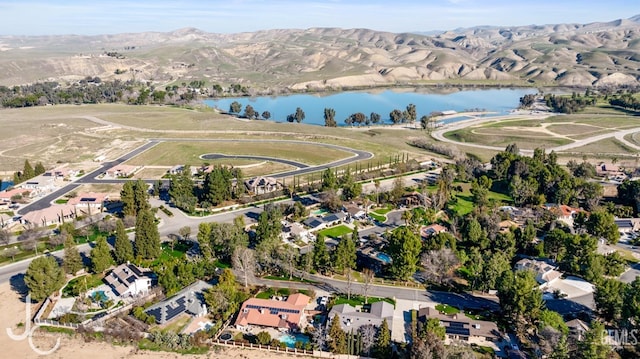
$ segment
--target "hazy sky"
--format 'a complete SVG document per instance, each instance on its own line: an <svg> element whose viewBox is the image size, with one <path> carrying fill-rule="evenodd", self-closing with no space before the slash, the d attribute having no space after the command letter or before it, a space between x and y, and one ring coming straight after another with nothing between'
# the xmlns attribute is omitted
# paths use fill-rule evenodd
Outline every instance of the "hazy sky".
<svg viewBox="0 0 640 359"><path fill-rule="evenodd" d="M131 1L51 0L0 0L0 35L97 34L109 34L127 32L158 31L164 32L186 27L195 27L208 32L231 33L280 28L338 27L345 28L361 28L397 32L444 30L481 25L519 25L561 23L584 23L625 18L640 14L640 0L412 0L236 0L172 0Z"/></svg>

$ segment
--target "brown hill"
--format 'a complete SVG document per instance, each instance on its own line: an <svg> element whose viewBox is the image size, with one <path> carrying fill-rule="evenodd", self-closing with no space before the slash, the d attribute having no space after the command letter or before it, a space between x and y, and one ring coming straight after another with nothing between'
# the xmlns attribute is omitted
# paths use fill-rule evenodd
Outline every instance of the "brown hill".
<svg viewBox="0 0 640 359"><path fill-rule="evenodd" d="M275 88L297 89L415 83L453 79L472 82L483 81L517 83L530 82L543 85L584 86L637 85L640 78L640 24L636 18L598 23L508 27L481 27L452 31L433 36L427 36L409 33L398 34L362 29L315 28L303 30L275 30L233 34L213 34L190 28L164 33L155 32L92 36L44 36L32 37L0 36L0 84L8 86L49 80L66 82L97 75L103 79L128 79L147 80L157 85L203 80L209 83L242 83L254 89Z"/></svg>

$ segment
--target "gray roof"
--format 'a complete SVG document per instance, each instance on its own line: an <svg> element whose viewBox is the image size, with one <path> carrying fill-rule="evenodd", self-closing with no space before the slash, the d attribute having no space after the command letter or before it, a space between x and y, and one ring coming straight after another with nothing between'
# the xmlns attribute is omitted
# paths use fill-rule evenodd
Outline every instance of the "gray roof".
<svg viewBox="0 0 640 359"><path fill-rule="evenodd" d="M633 228L633 224L631 220L629 219L618 219L614 220L614 222L619 228Z"/></svg>
<svg viewBox="0 0 640 359"><path fill-rule="evenodd" d="M173 296L146 309L145 311L147 314L155 317L157 323L162 324L171 320L184 312L194 315L202 315L205 307L204 295L204 291L213 286L201 280L199 280L185 288Z"/></svg>
<svg viewBox="0 0 640 359"><path fill-rule="evenodd" d="M326 222L333 222L337 221L342 220L345 218L346 218L346 214L342 212L335 212L337 213L332 213L326 216L323 220Z"/></svg>
<svg viewBox="0 0 640 359"><path fill-rule="evenodd" d="M307 219L303 222L303 223L309 227L314 228L324 223L324 221L322 218L318 217L311 217Z"/></svg>
<svg viewBox="0 0 640 359"><path fill-rule="evenodd" d="M334 306L329 313L329 318L333 318L337 314L340 319L342 329L348 332L352 331L355 332L362 326L371 324L377 327L386 319L389 326L391 328L393 324L394 306L386 301L379 301L370 305L370 309L368 312L364 311L357 311L356 308L348 304L342 304Z"/></svg>

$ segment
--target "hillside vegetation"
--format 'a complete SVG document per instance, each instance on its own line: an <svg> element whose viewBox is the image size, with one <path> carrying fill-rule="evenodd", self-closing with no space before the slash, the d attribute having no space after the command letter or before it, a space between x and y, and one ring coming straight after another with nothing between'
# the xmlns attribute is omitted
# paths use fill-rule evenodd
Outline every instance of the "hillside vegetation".
<svg viewBox="0 0 640 359"><path fill-rule="evenodd" d="M407 33L399 34L363 29L314 28L302 30L274 30L235 34L213 34L190 28L164 33L157 32L92 36L42 36L34 37L0 36L0 85L10 86L43 81L73 81L96 75L104 80L124 80L149 81L154 84L163 85L202 80L208 83L240 83L260 92L276 92L289 90L330 89L401 84L463 82L486 84L519 84L571 86L637 86L640 75L640 25L635 18L599 23L509 27L482 27L458 30L431 36Z"/></svg>

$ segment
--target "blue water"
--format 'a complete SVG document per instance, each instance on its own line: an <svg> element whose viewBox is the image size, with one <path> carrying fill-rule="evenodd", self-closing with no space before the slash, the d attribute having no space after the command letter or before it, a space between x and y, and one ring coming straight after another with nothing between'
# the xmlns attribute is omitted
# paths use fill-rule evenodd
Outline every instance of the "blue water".
<svg viewBox="0 0 640 359"><path fill-rule="evenodd" d="M298 342L302 342L304 348L304 344L308 343L309 342L309 338L307 335L300 333L296 334L286 334L278 338L279 341L286 344L286 346L291 348L295 348L295 343Z"/></svg>
<svg viewBox="0 0 640 359"><path fill-rule="evenodd" d="M100 290L101 291L94 291L92 297L97 299L98 301L105 302L109 299L108 298L104 291Z"/></svg>
<svg viewBox="0 0 640 359"><path fill-rule="evenodd" d="M0 191L3 191L8 188L12 186L13 186L14 183L11 181L1 181L0 184Z"/></svg>
<svg viewBox="0 0 640 359"><path fill-rule="evenodd" d="M379 251L376 255L377 258L384 262L388 264L391 263L391 259L387 254L380 252Z"/></svg>
<svg viewBox="0 0 640 359"><path fill-rule="evenodd" d="M344 125L344 120L350 115L357 112L361 112L368 116L373 112L380 114L382 123L391 124L389 113L394 109L404 110L408 104L416 105L417 119L434 111L442 111L453 110L459 112L473 108L479 108L502 115L518 107L520 98L526 94L537 93L537 89L492 89L488 90L466 90L448 94L431 94L420 92L387 90L379 92L345 92L327 95L308 94L276 96L228 98L205 100L206 105L228 111L231 103L237 100L242 106L241 114L248 103L260 114L268 110L271 114L270 120L278 122L285 122L288 114L295 113L297 107L302 108L306 116L302 123L324 125L324 108L333 108L336 113L335 119L339 125ZM453 118L447 122L456 122Z"/></svg>

